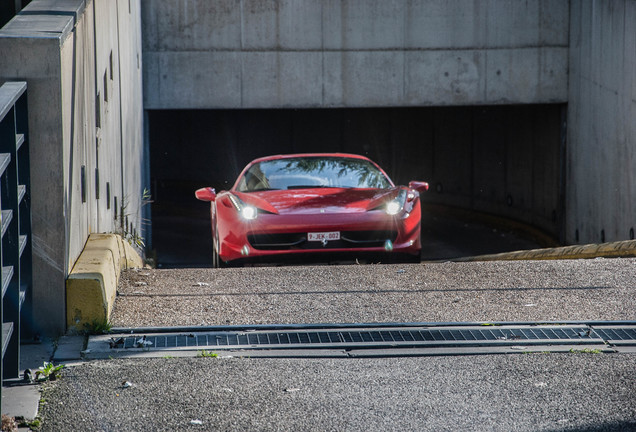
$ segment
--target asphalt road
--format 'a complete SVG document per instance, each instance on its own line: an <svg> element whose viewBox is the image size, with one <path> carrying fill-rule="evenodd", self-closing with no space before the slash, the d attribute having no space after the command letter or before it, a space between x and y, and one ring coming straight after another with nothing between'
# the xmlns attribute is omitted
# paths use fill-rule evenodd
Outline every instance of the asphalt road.
<svg viewBox="0 0 636 432"><path fill-rule="evenodd" d="M67 369L62 379L46 386L43 394L46 404L42 407L43 431L181 431L204 430L234 431L261 430L292 431L576 431L636 431L636 354L544 354L362 359L327 359L169 358L134 360L127 359L95 361Z"/></svg>
<svg viewBox="0 0 636 432"><path fill-rule="evenodd" d="M636 431L636 354L573 352L567 353L361 358L171 358L151 358L95 360L65 369L62 379L45 385L41 410L42 431L190 431L194 430L365 431ZM297 266L213 269L188 263L188 255L168 254L163 257L178 257L167 268L123 272L111 321L117 327L224 325L229 324L520 321L540 322L570 320L636 320L636 259L609 259L554 261L498 262ZM457 234L474 240L472 245L428 239L430 258L446 259L451 257L537 247L534 243L509 231L440 216L433 230L441 236Z"/></svg>
<svg viewBox="0 0 636 432"><path fill-rule="evenodd" d="M636 431L636 354L574 352L564 353L366 358L176 358L130 359L96 360L66 369L61 380L45 385L41 410L44 431L249 430L297 430L530 431ZM636 320L636 258L564 261L298 267L272 267L237 269L185 269L128 271L123 275L112 319L115 326L153 326L256 323L431 321Z"/></svg>
<svg viewBox="0 0 636 432"><path fill-rule="evenodd" d="M486 262L460 263L451 262L414 264L262 267L229 269L163 269L126 271L122 274L111 322L116 327L177 326L300 323L452 322L501 321L636 320L636 259L596 259L590 260Z"/></svg>

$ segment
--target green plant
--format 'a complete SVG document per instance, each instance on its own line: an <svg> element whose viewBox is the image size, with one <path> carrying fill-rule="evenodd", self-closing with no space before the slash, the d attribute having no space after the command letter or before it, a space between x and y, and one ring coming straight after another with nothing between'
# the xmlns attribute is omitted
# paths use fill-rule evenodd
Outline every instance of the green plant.
<svg viewBox="0 0 636 432"><path fill-rule="evenodd" d="M603 352L599 349L583 348L585 349L576 349L576 351L573 347L570 351L571 353L575 353L582 354L580 353L589 354L599 354Z"/></svg>
<svg viewBox="0 0 636 432"><path fill-rule="evenodd" d="M136 228L129 221L129 216L139 216L139 210L148 204L152 203L150 191L146 188L144 188L141 198L140 205L137 211L134 215L129 211L129 199L126 195L122 200L119 210L119 214L114 217L119 220L119 225L116 230L116 232L132 245L141 249L145 249L145 239L138 233ZM150 223L146 218L141 218L142 225L146 225Z"/></svg>
<svg viewBox="0 0 636 432"><path fill-rule="evenodd" d="M197 357L201 358L202 357L210 358L214 358L218 357L218 354L210 351L204 350L202 350L197 353Z"/></svg>
<svg viewBox="0 0 636 432"><path fill-rule="evenodd" d="M47 380L52 381L56 379L60 376L60 371L66 366L62 364L56 366L51 362L44 362L43 366L39 367L35 374L35 381L45 381Z"/></svg>
<svg viewBox="0 0 636 432"><path fill-rule="evenodd" d="M37 417L36 418L30 421L26 420L23 421L17 426L21 427L25 427L30 429L31 430L39 430L41 426L41 419Z"/></svg>
<svg viewBox="0 0 636 432"><path fill-rule="evenodd" d="M85 328L87 333L92 335L99 334L106 334L110 332L112 328L112 324L106 319L101 320L96 319L89 323L85 323Z"/></svg>

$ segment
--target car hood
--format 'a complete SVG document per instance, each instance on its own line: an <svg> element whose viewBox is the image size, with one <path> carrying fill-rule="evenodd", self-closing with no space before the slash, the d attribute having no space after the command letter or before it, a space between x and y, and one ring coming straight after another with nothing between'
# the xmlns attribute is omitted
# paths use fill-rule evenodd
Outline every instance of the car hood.
<svg viewBox="0 0 636 432"><path fill-rule="evenodd" d="M362 213L379 207L396 196L399 187L387 189L324 188L314 189L283 190L265 191L247 193L233 192L246 203L271 213L280 214Z"/></svg>

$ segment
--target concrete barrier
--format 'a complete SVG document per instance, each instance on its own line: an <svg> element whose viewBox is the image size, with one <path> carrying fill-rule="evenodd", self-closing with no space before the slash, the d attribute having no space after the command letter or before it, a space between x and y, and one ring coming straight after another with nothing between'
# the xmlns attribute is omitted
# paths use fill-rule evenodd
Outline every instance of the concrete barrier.
<svg viewBox="0 0 636 432"><path fill-rule="evenodd" d="M623 241L607 243L570 246L519 251L463 258L455 260L459 262L482 261L525 260L549 260L572 259L611 258L626 257L636 257L636 240Z"/></svg>
<svg viewBox="0 0 636 432"><path fill-rule="evenodd" d="M130 244L117 234L91 234L88 239L84 248L66 281L66 304L67 330L82 331L87 324L100 323L107 323L110 317L115 298L118 281L122 269L143 267L143 260Z"/></svg>

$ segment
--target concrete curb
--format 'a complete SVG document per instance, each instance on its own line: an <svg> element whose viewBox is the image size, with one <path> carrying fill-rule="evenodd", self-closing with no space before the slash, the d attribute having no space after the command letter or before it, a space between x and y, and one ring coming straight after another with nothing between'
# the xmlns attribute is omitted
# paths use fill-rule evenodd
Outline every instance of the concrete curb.
<svg viewBox="0 0 636 432"><path fill-rule="evenodd" d="M118 281L122 269L143 267L143 261L137 252L121 236L114 234L90 234L84 249L80 255L66 281L67 330L82 330L85 324L92 324L93 322L104 323L108 322L115 298Z"/></svg>
<svg viewBox="0 0 636 432"><path fill-rule="evenodd" d="M616 242L597 244L580 245L552 248L527 250L463 258L452 260L459 262L486 261L523 260L552 260L575 259L609 258L630 257L636 257L636 240L629 240Z"/></svg>

